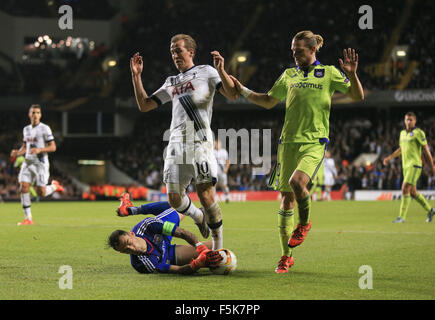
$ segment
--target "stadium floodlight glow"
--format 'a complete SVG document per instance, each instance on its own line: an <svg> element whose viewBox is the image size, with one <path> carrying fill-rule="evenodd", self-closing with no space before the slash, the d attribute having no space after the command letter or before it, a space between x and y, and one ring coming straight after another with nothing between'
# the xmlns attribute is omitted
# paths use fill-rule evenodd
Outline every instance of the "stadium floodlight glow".
<svg viewBox="0 0 435 320"><path fill-rule="evenodd" d="M111 67L115 67L117 63L117 61L115 60L109 60L108 62L108 66Z"/></svg>
<svg viewBox="0 0 435 320"><path fill-rule="evenodd" d="M78 160L78 164L81 165L94 165L101 166L105 165L105 161L103 160Z"/></svg>
<svg viewBox="0 0 435 320"><path fill-rule="evenodd" d="M35 47L39 47L40 45L41 44L37 41L35 41L34 44Z"/></svg>
<svg viewBox="0 0 435 320"><path fill-rule="evenodd" d="M42 43L44 39L42 38L44 37L40 36L38 37L38 41Z"/></svg>
<svg viewBox="0 0 435 320"><path fill-rule="evenodd" d="M241 55L237 57L237 61L240 63L246 62L247 58L245 55Z"/></svg>
<svg viewBox="0 0 435 320"><path fill-rule="evenodd" d="M402 50L398 50L396 53L397 56L402 57L406 56L406 51Z"/></svg>
<svg viewBox="0 0 435 320"><path fill-rule="evenodd" d="M44 35L43 38L46 42L48 40L51 38L47 35Z"/></svg>

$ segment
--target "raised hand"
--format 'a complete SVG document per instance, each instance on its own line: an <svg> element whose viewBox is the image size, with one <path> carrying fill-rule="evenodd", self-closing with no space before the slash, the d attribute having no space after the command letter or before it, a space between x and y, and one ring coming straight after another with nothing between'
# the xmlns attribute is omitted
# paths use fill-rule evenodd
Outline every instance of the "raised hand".
<svg viewBox="0 0 435 320"><path fill-rule="evenodd" d="M224 69L224 59L220 54L218 51L212 51L211 53L213 57L213 59L214 67L219 71L223 71Z"/></svg>
<svg viewBox="0 0 435 320"><path fill-rule="evenodd" d="M133 76L139 75L142 73L143 67L143 62L142 55L141 57L137 51L130 60L130 66L131 72Z"/></svg>
<svg viewBox="0 0 435 320"><path fill-rule="evenodd" d="M229 76L233 81L235 85L235 87L238 93L240 93L242 89L242 85L234 76L230 75Z"/></svg>
<svg viewBox="0 0 435 320"><path fill-rule="evenodd" d="M348 50L344 49L343 52L344 62L343 60L339 58L339 61L341 68L346 75L356 74L356 72L358 65L358 54L356 53L354 49L348 48Z"/></svg>

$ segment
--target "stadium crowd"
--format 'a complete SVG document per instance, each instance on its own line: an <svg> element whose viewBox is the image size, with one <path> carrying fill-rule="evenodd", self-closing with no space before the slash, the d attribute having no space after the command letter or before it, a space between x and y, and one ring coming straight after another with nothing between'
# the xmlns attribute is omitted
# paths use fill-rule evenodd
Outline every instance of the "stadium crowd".
<svg viewBox="0 0 435 320"><path fill-rule="evenodd" d="M400 131L404 128L403 117L407 110L403 109L359 109L357 119L354 114L358 110L345 108L333 109L330 122L330 141L328 148L334 158L338 174L334 187L336 191L345 185L351 192L358 189L377 190L397 190L401 189L402 174L401 161L398 157L386 166L381 165L383 158L390 154L397 148ZM101 144L99 155L102 159L111 160L114 165L126 173L139 184L151 189L159 190L162 188L163 154L167 144L164 135L170 124L170 106L163 106L167 111L138 114L133 133L126 138L110 138L110 149ZM216 107L212 122L212 129L217 137L218 129L234 129L236 133L243 129L251 133L250 129L271 129L271 166L273 167L276 157L277 145L282 124L283 109L277 108L268 111L252 106L249 111L220 110ZM2 122L4 128L11 128L2 135L0 159L0 194L5 198L18 196L17 170L10 161L8 153L12 147L17 147L20 142L21 130L15 130L21 126L22 117L15 118L9 114L9 118ZM256 166L249 164L241 164L241 139L237 143L238 154L237 163L231 164L228 174L228 185L231 190L268 190L269 173L254 175L253 170ZM435 149L435 129L433 125L435 118L430 112L430 108L421 108L414 110L418 118L417 126L425 131L432 155ZM65 186L66 192L64 197L81 197L81 191L73 183L69 174L58 169L55 161L50 160L52 178L58 180ZM418 189L435 189L435 181L425 165L419 184ZM377 154L375 162L354 164L355 159L362 153ZM62 143L58 151L49 157L54 160L62 155ZM260 157L264 154L260 143ZM263 136L264 131L260 131L260 142Z"/></svg>
<svg viewBox="0 0 435 320"><path fill-rule="evenodd" d="M403 122L404 110L397 109L388 114L384 109L373 113L373 109L362 111L358 109L359 117L355 118L355 109L333 109L331 113L330 142L328 149L332 154L336 164L338 175L334 189L340 189L345 183L350 190L363 189L382 189L397 190L401 189L402 173L400 157L391 162L386 167L382 165L382 159L393 152L398 146L398 139L400 132L404 127ZM163 139L164 132L169 128L169 115L165 113L148 113L138 118L136 128L133 135L135 139L129 143L124 140L118 142L117 146L107 154L119 168L124 169L135 179L150 188L160 189L162 179L163 151L167 143ZM264 111L253 106L250 112L242 111L220 112L215 110L212 123L212 128L216 136L219 129L235 129L236 132L242 129L272 129L271 154L273 167L281 126L282 110ZM238 140L238 163L231 165L228 174L228 183L231 190L267 190L269 175L257 176L253 175L253 165L240 164L241 160L240 154L241 144ZM415 112L419 118L418 126L425 131L431 151L435 151L435 128L431 125L435 122L435 117L430 115L430 110L424 110ZM420 182L419 189L435 189L435 180L431 175L429 167L425 166ZM362 153L377 154L377 159L372 163L354 165L353 161ZM145 123L153 123L153 127L147 127Z"/></svg>
<svg viewBox="0 0 435 320"><path fill-rule="evenodd" d="M225 0L217 2L208 2L206 6L200 1L179 2L175 1L137 1L135 13L123 12L120 4L110 1L100 0L96 2L70 2L74 7L75 18L88 18L91 11L96 19L108 19L120 12L122 31L118 39L110 46L99 42L79 56L64 46L55 50L63 52L64 65L60 66L53 63L53 57L47 56L44 62L32 63L31 59L24 60L17 66L23 78L28 79L23 90L30 93L43 93L63 98L104 94L114 97L128 97L132 95L129 81L125 81L130 75L128 59L137 51L144 53L144 83L147 90L155 90L161 85L168 74L172 74L175 70L171 63L168 47L169 40L173 34L180 31L191 35L197 40L198 48L195 61L199 64L212 64L210 51L217 49L226 59L228 68L230 59L237 51L250 52L246 64L252 67L252 75L246 78L246 85L260 92L269 89L285 68L293 65L290 48L291 30L297 31L301 29L300 19L288 19L289 12L297 12L306 27L323 36L325 43L317 56L322 63L338 65L338 58L342 56L342 48L357 48L361 65L359 72L361 80L367 90L390 89L399 82L407 63L414 60L419 62L407 88L427 88L433 86L432 76L435 66L430 54L435 48L435 42L427 26L435 9L435 3L428 1L414 1L407 22L399 35L397 45L409 46L408 58L397 61L383 61L393 70L382 76L373 75L370 67L382 62L382 52L387 45L395 27L400 23L407 4L406 0L395 1L391 0L383 1L381 10L373 3L374 29L360 29L358 22L361 16L358 3L344 3L339 0L324 2L309 2L298 0L285 2L276 0L254 2L246 0ZM0 5L0 9L11 14L52 16L52 10L38 4L43 0L27 2L5 1ZM117 67L109 70L103 66L106 57L117 57ZM175 17L201 16L208 19L184 19L182 31L178 26L180 22ZM240 77L240 66L229 70ZM39 54L47 51L37 47ZM55 1L59 5L70 1ZM14 75L4 74L9 77Z"/></svg>
<svg viewBox="0 0 435 320"><path fill-rule="evenodd" d="M166 76L175 73L168 48L169 39L176 32L180 32L178 17L207 16L207 19L183 19L183 32L190 34L197 40L198 48L195 60L197 64L212 64L210 50L217 49L226 58L227 66L232 55L237 51L250 51L248 62L254 69L253 75L245 81L246 86L260 92L267 92L285 68L292 66L289 30L301 30L300 18L306 27L323 36L326 43L317 56L322 63L338 65L337 59L342 56L342 48L355 47L360 55L360 78L366 90L388 90L400 79L392 77L374 77L366 67L380 62L382 50L387 44L395 27L401 20L407 0L389 0L382 2L383 10L374 10L374 30L362 30L358 27L359 5L335 0L317 3L298 0L286 2L275 0L254 2L247 0L224 0L203 5L202 1L181 2L166 0L162 1L138 1L135 14L122 14L122 33L111 47L101 43L79 56L68 50L62 53L66 63L62 66L53 63L51 55L45 55L42 63L17 62L17 71L25 81L21 90L27 94L39 94L45 98L67 99L100 94L104 91L113 98L131 98L132 92L128 60L137 51L144 53L144 86L149 93L161 86ZM331 111L330 142L328 147L334 157L338 171L335 189L346 184L351 189L400 189L402 169L398 158L386 167L382 166L382 158L398 146L398 136L403 124L403 111L398 109L386 115L386 111L357 111L360 118L354 119L355 111L339 110ZM102 150L103 156L140 183L151 189L160 189L162 179L163 151L167 143L162 136L171 123L167 112L139 115L131 137L112 139L111 148ZM434 88L435 63L430 53L435 49L435 41L429 30L431 12L435 12L435 2L414 0L408 20L401 33L397 44L409 46L408 60L415 60L419 63L407 88ZM283 113L279 110L247 112L221 111L215 108L211 127L216 134L218 128L251 129L272 128L272 165L274 161ZM20 141L21 129L27 120L23 114L16 116L5 113L0 119L1 132L0 173L0 194L4 197L17 196L16 170L9 160L9 150ZM74 6L75 18L110 19L121 9L111 0L72 2L59 0L52 3L57 7L68 2ZM229 169L228 182L231 190L267 190L268 175L253 176L251 165L233 164ZM9 1L1 1L0 10L13 15L49 17L55 14L41 1ZM426 133L432 152L435 148L434 118L428 116L431 112L414 110L419 118L418 124ZM80 196L80 192L71 181L71 177L57 169L54 161L52 175L66 186L66 194L72 197ZM361 152L378 154L378 159L372 163L356 166L351 164ZM2 83L0 94L9 95L7 84L17 77L0 67ZM113 75L101 65L107 56L116 56L119 62ZM435 182L425 170L419 182L421 189L435 189ZM288 19L288 12L297 12L298 19ZM103 91L107 83L112 90ZM241 69L233 69L237 76ZM144 123L154 123L150 127Z"/></svg>

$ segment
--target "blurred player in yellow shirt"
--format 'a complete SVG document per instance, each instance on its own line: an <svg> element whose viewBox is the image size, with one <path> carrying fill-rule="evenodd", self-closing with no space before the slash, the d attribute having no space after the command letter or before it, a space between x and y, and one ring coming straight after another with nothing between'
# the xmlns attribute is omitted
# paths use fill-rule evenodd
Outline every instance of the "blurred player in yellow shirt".
<svg viewBox="0 0 435 320"><path fill-rule="evenodd" d="M416 186L422 170L422 161L421 154L423 149L427 160L431 168L433 175L435 175L435 166L427 142L425 134L421 129L416 127L416 115L412 112L408 112L405 116L404 121L406 130L401 130L399 142L399 148L383 160L383 164L387 165L390 160L401 155L403 173L402 196L399 216L392 223L401 223L405 222L411 198L415 199L425 210L427 213L427 217L426 222L431 222L435 212L434 208L431 208L425 197L418 192Z"/></svg>

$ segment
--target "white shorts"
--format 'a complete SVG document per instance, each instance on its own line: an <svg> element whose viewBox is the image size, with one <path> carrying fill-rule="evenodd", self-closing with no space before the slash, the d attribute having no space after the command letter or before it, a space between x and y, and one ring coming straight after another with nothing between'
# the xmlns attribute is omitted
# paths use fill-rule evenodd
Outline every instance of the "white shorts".
<svg viewBox="0 0 435 320"><path fill-rule="evenodd" d="M191 145L187 145L180 142L171 142L167 145L164 166L163 181L166 185L168 193L176 193L183 194L188 186L192 181L196 184L211 183L215 184L217 180L217 162L214 153L212 144L207 141L203 142L196 142Z"/></svg>
<svg viewBox="0 0 435 320"><path fill-rule="evenodd" d="M327 186L333 186L335 183L334 177L331 175L324 175L324 185Z"/></svg>
<svg viewBox="0 0 435 320"><path fill-rule="evenodd" d="M222 188L227 186L227 174L226 174L221 171L220 171L217 176L217 182L216 186L218 187L222 187Z"/></svg>
<svg viewBox="0 0 435 320"><path fill-rule="evenodd" d="M48 185L49 175L49 163L43 163L39 162L31 163L23 162L23 163L18 176L18 181L20 182L35 183L36 186L40 186L42 187Z"/></svg>

